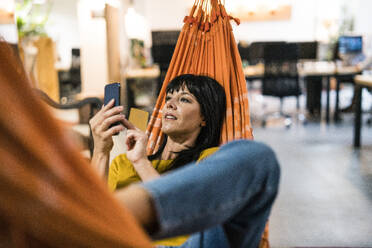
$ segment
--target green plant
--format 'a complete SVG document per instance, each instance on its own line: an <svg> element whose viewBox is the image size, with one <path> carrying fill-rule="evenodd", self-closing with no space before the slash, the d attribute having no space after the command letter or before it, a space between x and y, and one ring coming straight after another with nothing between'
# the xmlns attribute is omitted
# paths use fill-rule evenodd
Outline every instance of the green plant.
<svg viewBox="0 0 372 248"><path fill-rule="evenodd" d="M16 3L15 13L16 15L18 34L20 38L24 37L37 36L46 36L45 26L48 20L52 5L51 1L48 0L43 3L38 3L33 0L21 0Z"/></svg>

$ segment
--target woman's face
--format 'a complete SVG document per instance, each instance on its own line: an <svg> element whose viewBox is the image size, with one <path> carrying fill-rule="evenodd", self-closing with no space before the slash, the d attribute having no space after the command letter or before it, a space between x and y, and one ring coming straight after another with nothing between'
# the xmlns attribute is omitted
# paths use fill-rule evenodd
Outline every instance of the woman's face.
<svg viewBox="0 0 372 248"><path fill-rule="evenodd" d="M206 125L203 117L201 114L200 106L194 95L192 95L186 87L182 87L179 91L173 91L173 93L168 93L166 97L166 101L164 106L162 110L162 131L170 137L191 137L196 138L199 134L202 127Z"/></svg>

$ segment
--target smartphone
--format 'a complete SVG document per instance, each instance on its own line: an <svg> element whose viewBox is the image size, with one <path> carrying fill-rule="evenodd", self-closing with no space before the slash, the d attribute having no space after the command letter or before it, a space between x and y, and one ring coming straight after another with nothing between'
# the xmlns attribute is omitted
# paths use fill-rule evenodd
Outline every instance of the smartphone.
<svg viewBox="0 0 372 248"><path fill-rule="evenodd" d="M113 107L119 106L120 104L120 87L121 89L120 83L115 82L115 83L108 84L105 86L104 93L104 105L107 105L113 98L115 101ZM119 122L118 122L111 124L109 128L113 127L114 126L122 124ZM118 133L117 133L113 135L118 135Z"/></svg>

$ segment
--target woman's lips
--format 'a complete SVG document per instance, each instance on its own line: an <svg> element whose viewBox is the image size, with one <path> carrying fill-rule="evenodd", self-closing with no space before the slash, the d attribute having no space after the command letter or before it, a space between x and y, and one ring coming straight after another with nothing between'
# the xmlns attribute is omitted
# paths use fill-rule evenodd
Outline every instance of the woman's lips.
<svg viewBox="0 0 372 248"><path fill-rule="evenodd" d="M177 118L172 114L166 113L164 117L166 120L177 120Z"/></svg>

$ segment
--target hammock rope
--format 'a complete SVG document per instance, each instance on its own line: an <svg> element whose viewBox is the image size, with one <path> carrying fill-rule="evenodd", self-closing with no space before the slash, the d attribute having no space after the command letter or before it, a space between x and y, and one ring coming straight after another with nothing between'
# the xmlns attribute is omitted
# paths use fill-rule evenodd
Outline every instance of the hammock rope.
<svg viewBox="0 0 372 248"><path fill-rule="evenodd" d="M232 20L239 24L240 22L238 19L228 15L221 0L196 0L188 16L183 19L184 24L177 42L174 53L172 58L152 115L147 130L149 137L148 154L154 153L162 141L163 137L161 130L161 110L164 104L165 94L166 87L171 79L182 74L189 73L203 75L207 75L217 80L225 89L227 100L227 109L221 136L221 144L237 139L253 139L250 119L247 89L240 56L237 47L230 22Z"/></svg>
<svg viewBox="0 0 372 248"><path fill-rule="evenodd" d="M226 95L226 113L221 135L221 144L238 139L253 139L250 117L247 87L240 55L237 46L232 30L230 22L232 20L239 26L240 20L227 14L222 0L195 0L193 7L191 9L190 14L183 19L184 24L179 37L167 72L159 95L147 129L149 135L148 154L154 153L162 142L164 137L161 131L161 110L164 104L166 95L166 88L171 79L179 75L189 73L209 76L215 79L224 87ZM268 226L267 224L260 244L260 248L264 248L269 247L268 236Z"/></svg>

